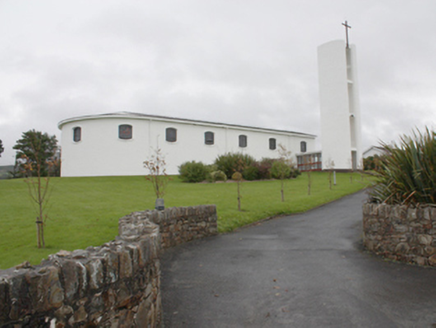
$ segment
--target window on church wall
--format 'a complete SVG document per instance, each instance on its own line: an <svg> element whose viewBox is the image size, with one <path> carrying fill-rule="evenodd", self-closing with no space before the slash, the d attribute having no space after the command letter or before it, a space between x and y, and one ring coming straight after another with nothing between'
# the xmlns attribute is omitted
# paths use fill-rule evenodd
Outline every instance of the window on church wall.
<svg viewBox="0 0 436 328"><path fill-rule="evenodd" d="M174 128L167 128L166 131L166 141L169 142L176 142L177 140L177 130Z"/></svg>
<svg viewBox="0 0 436 328"><path fill-rule="evenodd" d="M307 145L305 141L302 141L300 144L300 151L302 152L306 152L307 150Z"/></svg>
<svg viewBox="0 0 436 328"><path fill-rule="evenodd" d="M132 139L132 126L130 125L119 125L119 138L122 139Z"/></svg>
<svg viewBox="0 0 436 328"><path fill-rule="evenodd" d="M271 150L275 150L276 148L276 139L274 138L270 138L269 141L269 149Z"/></svg>
<svg viewBox="0 0 436 328"><path fill-rule="evenodd" d="M239 147L243 147L243 148L247 147L247 136L245 135L239 135Z"/></svg>
<svg viewBox="0 0 436 328"><path fill-rule="evenodd" d="M81 140L81 127L75 127L73 130L73 141L76 142L82 141Z"/></svg>
<svg viewBox="0 0 436 328"><path fill-rule="evenodd" d="M213 145L214 143L214 133L209 131L207 132L205 132L204 136L205 140L205 144L208 145Z"/></svg>

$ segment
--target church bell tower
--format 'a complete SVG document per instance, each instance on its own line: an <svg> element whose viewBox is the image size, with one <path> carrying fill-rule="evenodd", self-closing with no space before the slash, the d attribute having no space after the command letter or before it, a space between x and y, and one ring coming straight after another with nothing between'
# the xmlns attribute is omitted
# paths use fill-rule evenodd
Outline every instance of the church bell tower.
<svg viewBox="0 0 436 328"><path fill-rule="evenodd" d="M345 22L347 41L340 40L332 41L318 46L318 59L319 87L321 118L321 136L323 169L354 170L362 168L361 127L361 120L359 102L356 54L356 46L348 44L348 31L349 25Z"/></svg>

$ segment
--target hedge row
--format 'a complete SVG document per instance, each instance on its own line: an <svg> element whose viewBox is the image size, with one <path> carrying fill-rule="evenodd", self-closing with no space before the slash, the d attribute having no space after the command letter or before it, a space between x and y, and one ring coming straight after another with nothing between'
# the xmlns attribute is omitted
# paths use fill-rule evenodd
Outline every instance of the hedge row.
<svg viewBox="0 0 436 328"><path fill-rule="evenodd" d="M279 180L283 174L285 178L294 178L301 174L299 170L293 165L288 164L282 159L263 158L262 160L257 161L249 155L238 153L226 153L228 154L218 156L213 165L207 165L201 162L192 161L186 162L179 166L179 170L180 178L185 182L199 182L207 180L211 182L220 181L225 181L232 178L232 175L236 172L241 172L244 180L258 180L275 178Z"/></svg>

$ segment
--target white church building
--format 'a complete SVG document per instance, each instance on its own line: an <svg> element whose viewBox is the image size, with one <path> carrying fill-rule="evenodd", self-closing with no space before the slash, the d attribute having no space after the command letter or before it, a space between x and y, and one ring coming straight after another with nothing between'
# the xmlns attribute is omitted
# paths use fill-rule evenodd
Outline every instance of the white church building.
<svg viewBox="0 0 436 328"><path fill-rule="evenodd" d="M220 123L193 120L126 112L114 113L76 117L61 121L58 126L62 133L61 143L62 151L61 177L96 176L144 175L148 173L142 163L151 157L155 149L160 148L167 164L167 174L178 174L178 166L185 162L195 160L211 165L219 155L238 152L251 155L258 160L264 157L279 158L278 147L281 143L286 149L291 151L296 161L296 154L313 151L315 146L315 135L296 132Z"/></svg>
<svg viewBox="0 0 436 328"><path fill-rule="evenodd" d="M279 157L278 147L281 143L292 155L300 170L319 170L323 169L346 170L362 169L361 124L358 89L356 51L355 45L349 46L348 39L329 42L318 47L318 64L321 119L321 134L322 152L315 149L315 135L289 131L203 121L126 112L84 116L67 119L60 122L58 126L62 134L62 155L61 176L66 177L90 176L144 175L148 173L142 163L149 159L155 150L159 148L165 157L168 174L178 174L178 168L182 163L195 160L211 165L219 155L238 152L251 155L256 159Z"/></svg>

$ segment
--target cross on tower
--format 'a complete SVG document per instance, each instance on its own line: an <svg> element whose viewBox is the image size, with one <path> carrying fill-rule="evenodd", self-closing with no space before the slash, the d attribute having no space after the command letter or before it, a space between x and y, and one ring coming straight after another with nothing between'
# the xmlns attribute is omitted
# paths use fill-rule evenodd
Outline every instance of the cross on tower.
<svg viewBox="0 0 436 328"><path fill-rule="evenodd" d="M348 31L348 29L351 29L351 26L348 25L347 21L344 21L346 22L341 24L345 27L346 33L346 48L349 48Z"/></svg>

